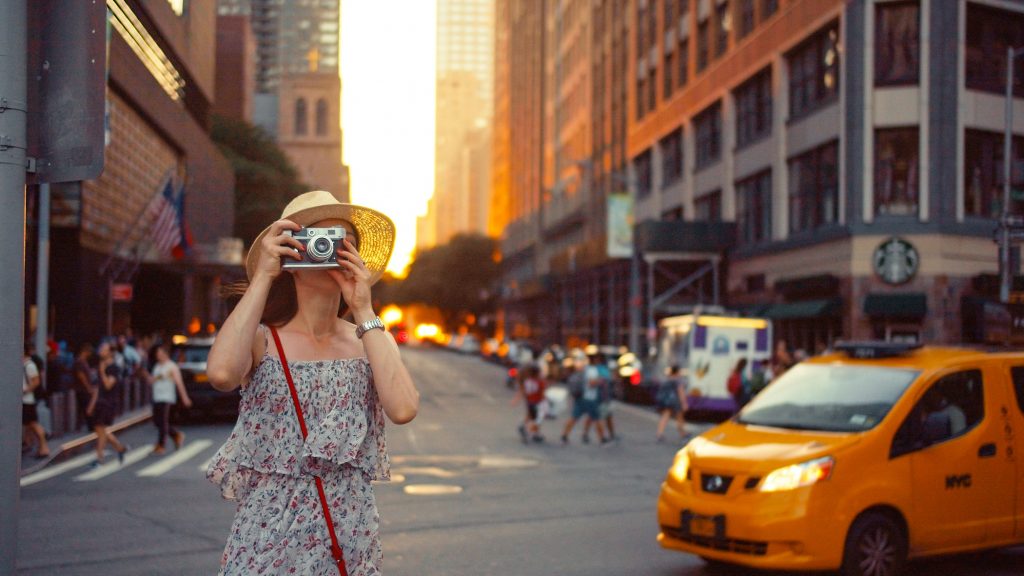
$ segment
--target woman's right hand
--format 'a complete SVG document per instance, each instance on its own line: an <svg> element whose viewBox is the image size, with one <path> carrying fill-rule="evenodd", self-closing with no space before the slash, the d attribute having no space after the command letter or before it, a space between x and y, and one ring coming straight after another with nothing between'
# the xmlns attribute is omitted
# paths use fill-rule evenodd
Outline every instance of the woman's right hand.
<svg viewBox="0 0 1024 576"><path fill-rule="evenodd" d="M301 226L289 220L282 219L271 224L268 233L262 238L259 249L259 254L254 274L254 278L259 275L264 275L272 280L282 272L282 257L289 257L299 261L303 257L295 250L304 251L304 247L299 241L284 233L287 230L296 231L301 230Z"/></svg>

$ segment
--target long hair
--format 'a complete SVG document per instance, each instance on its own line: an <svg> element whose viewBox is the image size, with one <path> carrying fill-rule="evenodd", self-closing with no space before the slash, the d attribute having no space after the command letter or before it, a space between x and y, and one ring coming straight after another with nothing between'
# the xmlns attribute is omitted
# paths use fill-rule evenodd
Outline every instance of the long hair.
<svg viewBox="0 0 1024 576"><path fill-rule="evenodd" d="M297 314L298 304L294 279L291 273L283 272L273 280L260 321L267 326L280 327L288 323ZM230 303L229 305L232 309L246 292L250 284L246 279L225 285L221 289L221 296ZM341 297L337 317L342 318L348 314L349 310L347 303Z"/></svg>

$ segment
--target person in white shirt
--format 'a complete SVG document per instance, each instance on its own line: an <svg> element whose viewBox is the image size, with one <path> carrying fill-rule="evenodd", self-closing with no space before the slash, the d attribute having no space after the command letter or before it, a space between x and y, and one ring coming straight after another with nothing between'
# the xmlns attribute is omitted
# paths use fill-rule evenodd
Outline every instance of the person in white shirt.
<svg viewBox="0 0 1024 576"><path fill-rule="evenodd" d="M37 446L36 458L47 458L50 454L45 431L38 420L38 416L35 393L39 386L41 381L38 369L31 357L27 346L23 358L22 418L23 436L27 438L30 445L33 435Z"/></svg>
<svg viewBox="0 0 1024 576"><path fill-rule="evenodd" d="M165 450L165 442L168 435L172 438L176 449L180 448L184 440L184 433L171 427L170 422L170 410L177 402L179 393L183 404L187 408L191 407L192 403L185 388L179 367L170 357L166 345L160 345L154 349L155 363L151 375L147 378L152 386L153 421L158 430L158 439L153 450L154 454L163 454Z"/></svg>

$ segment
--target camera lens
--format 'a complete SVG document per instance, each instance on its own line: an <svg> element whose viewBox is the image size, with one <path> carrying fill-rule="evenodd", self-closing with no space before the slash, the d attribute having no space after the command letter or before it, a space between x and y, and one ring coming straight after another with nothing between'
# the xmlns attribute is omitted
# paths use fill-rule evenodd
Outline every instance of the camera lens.
<svg viewBox="0 0 1024 576"><path fill-rule="evenodd" d="M311 239L307 246L307 259L313 262L323 262L328 260L334 249L334 243L324 235L320 234Z"/></svg>

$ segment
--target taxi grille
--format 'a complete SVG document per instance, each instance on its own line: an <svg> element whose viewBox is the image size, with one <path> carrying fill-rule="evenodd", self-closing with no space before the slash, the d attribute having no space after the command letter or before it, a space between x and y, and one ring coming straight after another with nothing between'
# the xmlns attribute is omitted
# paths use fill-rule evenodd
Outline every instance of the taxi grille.
<svg viewBox="0 0 1024 576"><path fill-rule="evenodd" d="M664 534L676 540L711 549L755 556L766 556L768 543L764 542L727 538L719 538L696 536L678 527L664 526L660 527Z"/></svg>

